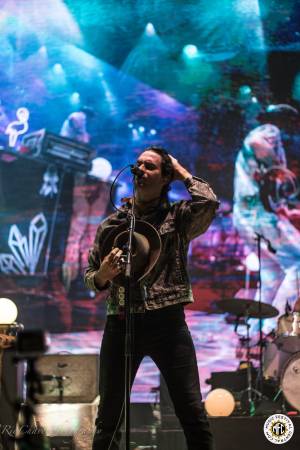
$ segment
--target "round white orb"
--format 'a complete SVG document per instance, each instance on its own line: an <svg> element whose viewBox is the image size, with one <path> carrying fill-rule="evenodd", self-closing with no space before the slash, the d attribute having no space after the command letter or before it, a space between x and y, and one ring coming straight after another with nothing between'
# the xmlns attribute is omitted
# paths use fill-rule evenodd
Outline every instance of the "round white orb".
<svg viewBox="0 0 300 450"><path fill-rule="evenodd" d="M233 396L227 389L218 388L211 391L208 395L205 401L205 408L209 416L215 417L224 416L229 416L234 411L235 405L235 401Z"/></svg>
<svg viewBox="0 0 300 450"><path fill-rule="evenodd" d="M0 324L12 324L16 320L18 313L17 307L13 301L7 298L0 298Z"/></svg>
<svg viewBox="0 0 300 450"><path fill-rule="evenodd" d="M90 171L89 170L89 175L90 175L99 179L103 181L108 181L108 180L111 175L112 171L112 167L110 162L106 159L101 157L98 157L92 160L92 167Z"/></svg>

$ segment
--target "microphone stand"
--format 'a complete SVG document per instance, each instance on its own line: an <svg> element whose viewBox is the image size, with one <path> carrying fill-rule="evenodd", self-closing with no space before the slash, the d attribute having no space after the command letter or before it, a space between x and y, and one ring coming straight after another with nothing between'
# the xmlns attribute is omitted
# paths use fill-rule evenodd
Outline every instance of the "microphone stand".
<svg viewBox="0 0 300 450"><path fill-rule="evenodd" d="M257 253L259 266L258 275L258 299L259 305L258 309L259 313L259 371L257 379L257 384L259 391L261 391L262 385L262 378L263 356L263 346L262 323L262 319L261 315L262 305L261 306L262 300L262 291L261 268L261 241L263 237L260 233L255 233L256 237L255 239L257 242Z"/></svg>
<svg viewBox="0 0 300 450"><path fill-rule="evenodd" d="M134 213L135 201L135 180L133 180L133 195L131 211L128 215L129 221L128 231L129 231L128 241L126 250L125 273L125 396L124 400L125 418L125 446L126 450L130 450L130 402L131 380L132 350L133 335L131 307L131 288L130 284L132 264L132 249L133 235L135 227L135 217Z"/></svg>
<svg viewBox="0 0 300 450"><path fill-rule="evenodd" d="M261 241L263 240L267 245L268 250L275 255L276 250L273 248L269 239L265 238L265 236L261 234L256 232L255 235L256 235L255 239L257 242L257 253L259 266L258 275L258 286L259 318L259 350L260 348L259 355L259 371L257 381L258 390L262 393L263 381L263 348L264 346L262 328L262 313L261 315L262 309L262 290L261 267L262 266L261 259Z"/></svg>

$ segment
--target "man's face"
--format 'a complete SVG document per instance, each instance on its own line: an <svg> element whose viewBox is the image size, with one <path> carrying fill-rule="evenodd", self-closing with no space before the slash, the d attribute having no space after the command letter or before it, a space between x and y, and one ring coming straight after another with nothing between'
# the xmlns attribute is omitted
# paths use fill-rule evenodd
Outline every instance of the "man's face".
<svg viewBox="0 0 300 450"><path fill-rule="evenodd" d="M159 197L161 193L163 187L169 180L165 177L162 176L161 169L161 156L153 151L149 150L142 153L139 157L137 161L137 165L143 172L143 176L137 179L136 179L135 183L137 198L143 201L149 201Z"/></svg>

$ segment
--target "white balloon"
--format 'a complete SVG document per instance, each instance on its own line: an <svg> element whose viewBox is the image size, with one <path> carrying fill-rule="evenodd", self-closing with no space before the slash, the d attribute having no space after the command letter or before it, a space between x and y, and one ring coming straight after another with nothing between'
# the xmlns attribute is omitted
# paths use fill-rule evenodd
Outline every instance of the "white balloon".
<svg viewBox="0 0 300 450"><path fill-rule="evenodd" d="M7 298L0 298L0 324L12 324L16 320L18 313L17 307L13 301Z"/></svg>
<svg viewBox="0 0 300 450"><path fill-rule="evenodd" d="M229 416L234 411L235 405L235 401L233 395L227 389L218 388L211 391L208 395L205 401L205 408L209 416L215 417L222 416Z"/></svg>

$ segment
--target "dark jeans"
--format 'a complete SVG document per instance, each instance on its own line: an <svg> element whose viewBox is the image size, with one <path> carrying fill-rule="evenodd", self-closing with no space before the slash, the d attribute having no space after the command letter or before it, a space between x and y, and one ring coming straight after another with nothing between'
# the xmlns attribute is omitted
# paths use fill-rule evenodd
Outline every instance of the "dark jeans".
<svg viewBox="0 0 300 450"><path fill-rule="evenodd" d="M158 367L165 379L178 418L184 431L189 450L213 450L213 441L206 416L202 406L198 372L194 345L186 323L182 305L176 305L162 309L134 315L134 337L132 371L132 383L139 366L144 356L150 356ZM93 450L119 450L120 431L115 434L113 443L109 446L115 429L120 427L121 423L120 416L122 410L124 397L124 341L125 321L116 316L109 316L106 325L102 342L100 357L100 402L93 445Z"/></svg>

